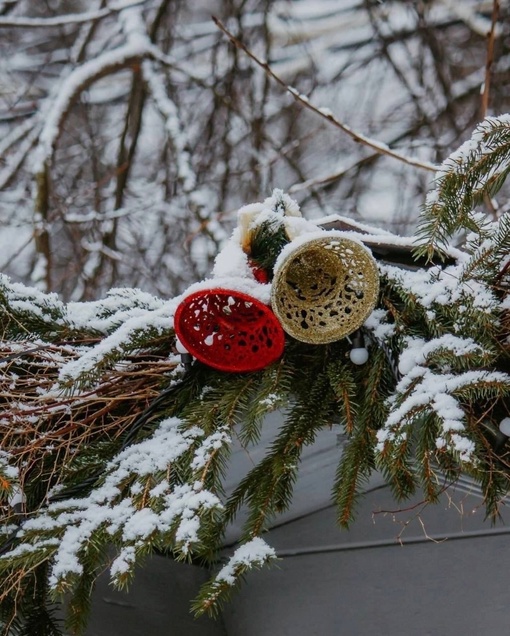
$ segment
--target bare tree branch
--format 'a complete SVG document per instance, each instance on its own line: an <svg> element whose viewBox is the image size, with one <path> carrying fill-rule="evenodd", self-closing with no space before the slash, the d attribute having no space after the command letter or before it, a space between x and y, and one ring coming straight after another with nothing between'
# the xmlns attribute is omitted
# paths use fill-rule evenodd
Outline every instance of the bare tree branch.
<svg viewBox="0 0 510 636"><path fill-rule="evenodd" d="M496 27L499 17L500 4L499 0L493 0L491 24L491 28L488 34L487 53L485 71L485 78L481 103L481 118L483 119L487 114L489 105L492 70L494 59L494 47L496 32Z"/></svg>
<svg viewBox="0 0 510 636"><path fill-rule="evenodd" d="M299 93L297 90L290 86L273 71L267 62L261 60L233 34L224 25L217 17L213 16L212 19L218 27L230 40L235 46L241 50L281 86L288 92L303 106L328 121L348 135L356 142L366 146L379 153L391 157L409 165L436 173L438 166L431 163L422 161L402 154L389 148L386 144L369 138L355 131L347 125L339 121L328 109L317 107L310 102L307 97Z"/></svg>
<svg viewBox="0 0 510 636"><path fill-rule="evenodd" d="M18 16L0 18L0 28L11 28L15 27L30 28L45 28L75 24L98 20L131 6L142 4L144 0L133 0L132 2L116 5L112 4L107 8L100 9L95 11L62 15L53 17L37 18Z"/></svg>

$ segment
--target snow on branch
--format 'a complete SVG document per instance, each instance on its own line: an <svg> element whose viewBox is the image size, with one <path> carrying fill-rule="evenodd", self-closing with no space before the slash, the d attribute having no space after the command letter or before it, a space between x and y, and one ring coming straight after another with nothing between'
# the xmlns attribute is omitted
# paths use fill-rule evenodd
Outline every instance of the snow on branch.
<svg viewBox="0 0 510 636"><path fill-rule="evenodd" d="M482 370L470 371L457 375L446 373L435 373L424 366L416 366L400 382L391 401L392 407L384 427L377 432L377 450L382 460L387 462L395 453L400 454L409 443L410 426L421 423L424 415L431 414L435 416L438 427L436 438L436 447L439 451L444 448L455 455L463 462L476 462L475 445L466 427L466 413L462 405L463 401L456 396L468 392L477 393L479 399L502 391L508 393L510 389L510 378L507 374L495 371L491 372Z"/></svg>
<svg viewBox="0 0 510 636"><path fill-rule="evenodd" d="M491 20L485 17L473 7L468 5L468 3L461 3L456 0L439 0L450 12L461 20L475 33L480 36L485 38L491 29ZM502 31L499 27L496 29L498 38Z"/></svg>
<svg viewBox="0 0 510 636"><path fill-rule="evenodd" d="M15 481L18 477L19 472L17 468L10 463L14 463L12 458L10 454L0 449L0 492L4 491L9 489L13 481Z"/></svg>
<svg viewBox="0 0 510 636"><path fill-rule="evenodd" d="M329 109L320 107L313 105L307 97L301 94L294 88L290 86L278 75L272 70L268 63L260 59L243 43L217 18L213 16L213 20L218 27L230 40L235 46L241 50L281 86L294 97L293 98L303 106L329 122L349 136L356 142L375 150L377 154L382 154L391 157L409 165L429 171L434 172L437 170L437 166L431 163L419 160L418 158L409 157L391 149L388 145L368 137L356 131L346 124L337 119Z"/></svg>
<svg viewBox="0 0 510 636"><path fill-rule="evenodd" d="M128 3L112 3L109 7L87 12L66 14L52 17L41 18L37 18L21 16L4 16L0 17L0 28L14 27L33 28L44 28L77 24L98 20L113 14L124 9L129 6L143 3L143 0L135 0Z"/></svg>
<svg viewBox="0 0 510 636"><path fill-rule="evenodd" d="M197 178L192 169L190 153L187 148L188 142L179 118L179 114L176 105L170 98L165 90L163 77L158 74L154 68L150 60L145 60L142 67L144 76L147 82L153 98L158 109L165 119L165 129L168 134L174 148L177 167L178 178L182 181L185 192L191 192L197 184Z"/></svg>
<svg viewBox="0 0 510 636"><path fill-rule="evenodd" d="M247 572L255 568L259 568L277 559L276 551L260 537L255 537L239 547L220 570L214 578L203 586L200 596L194 606L197 616L207 612L214 612L217 608L217 604L221 597L226 597L232 588L238 585Z"/></svg>
<svg viewBox="0 0 510 636"><path fill-rule="evenodd" d="M381 263L379 267L382 274L386 276L391 284L399 286L408 291L427 313L430 320L434 320L434 313L442 309L446 309L452 305L465 305L465 313L469 316L469 309L490 316L495 310L498 304L496 297L486 285L473 280L467 282L462 278L463 270L462 265L453 265L443 269L439 268L422 269L415 272L405 270L394 266ZM469 324L464 320L461 327L468 328ZM460 324L456 327L460 331Z"/></svg>
<svg viewBox="0 0 510 636"><path fill-rule="evenodd" d="M111 365L118 361L127 352L135 350L140 346L140 342L149 335L157 336L169 332L174 327L172 318L179 301L176 298L164 304L159 308L151 311L135 308L131 309L127 314L123 316L124 320L116 330L85 353L80 358L71 361L61 368L59 376L62 383L66 385L72 385L76 382L82 381L89 377L94 377L101 372L105 365Z"/></svg>
<svg viewBox="0 0 510 636"><path fill-rule="evenodd" d="M41 172L45 163L49 160L62 129L63 124L71 107L80 94L92 84L101 78L116 72L137 61L149 53L149 48L141 39L118 47L114 50L105 52L94 59L86 62L71 72L62 82L58 89L45 105L42 110L47 114L39 139L34 168L35 173Z"/></svg>
<svg viewBox="0 0 510 636"><path fill-rule="evenodd" d="M62 26L72 24L77 24L97 20L106 17L112 13L111 9L105 8L94 11L80 13L68 14L52 17L42 18L38 18L19 16L6 16L0 18L0 28L13 27L36 28L45 28L57 26Z"/></svg>
<svg viewBox="0 0 510 636"><path fill-rule="evenodd" d="M106 478L86 498L68 499L51 503L36 516L25 523L19 534L22 543L9 554L9 558L40 550L44 555L49 547L54 554L50 586L58 589L70 576L83 574L83 566L79 557L99 533L106 532L121 549L111 567L112 578L119 584L131 572L142 544L150 537L156 542L158 536L173 534L176 548L186 554L193 543L198 541L202 517L206 518L223 507L217 496L203 488L201 483L181 484L170 479L169 469L192 449L204 434L200 427L185 428L180 418L170 417L161 422L150 438L129 446L112 459L106 468Z"/></svg>
<svg viewBox="0 0 510 636"><path fill-rule="evenodd" d="M492 197L499 191L510 172L510 114L505 114L498 117L488 117L477 126L470 139L463 144L444 161L437 172L435 188L429 192L417 236L424 241L420 251L430 255L434 250L448 245L455 232L463 230L483 234L483 226L488 223L486 215L475 209L484 201L485 196Z"/></svg>
<svg viewBox="0 0 510 636"><path fill-rule="evenodd" d="M28 133L24 136L25 131L20 131L20 136L16 139L10 138L3 141L1 151L9 145L21 139L16 152L9 157L4 168L0 172L0 190L6 188L15 176L36 143L41 129L40 125L34 125L34 122L29 122L33 125L25 132Z"/></svg>

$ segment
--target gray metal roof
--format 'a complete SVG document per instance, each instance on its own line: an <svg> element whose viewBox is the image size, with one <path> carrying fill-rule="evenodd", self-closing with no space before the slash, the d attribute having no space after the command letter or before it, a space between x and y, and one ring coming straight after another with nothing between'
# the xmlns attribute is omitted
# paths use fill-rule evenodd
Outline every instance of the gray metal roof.
<svg viewBox="0 0 510 636"><path fill-rule="evenodd" d="M331 487L342 444L340 428L322 431L314 445L305 451L292 508L277 521L265 537L282 559L278 566L249 575L246 584L216 622L206 618L194 622L189 613L190 601L209 574L196 566L177 564L162 557L153 557L139 573L129 595L113 591L105 578L99 581L87 636L313 636L385 636L464 635L506 633L510 582L507 554L510 528L508 512L503 508L503 523L493 528L484 521L483 503L478 490L466 480L442 496L439 505L422 507L419 494L414 500L397 505L379 474L372 479L351 530L340 530L335 521L335 511L330 502ZM260 444L247 451L236 445L226 486L232 489L252 465L260 460L277 429L279 420L277 415L266 422ZM238 522L229 531L226 542L234 542L240 532Z"/></svg>

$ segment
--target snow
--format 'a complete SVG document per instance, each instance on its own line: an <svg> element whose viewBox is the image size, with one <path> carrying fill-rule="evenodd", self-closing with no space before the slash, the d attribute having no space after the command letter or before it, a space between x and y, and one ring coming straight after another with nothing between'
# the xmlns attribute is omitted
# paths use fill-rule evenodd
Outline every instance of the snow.
<svg viewBox="0 0 510 636"><path fill-rule="evenodd" d="M479 123L472 135L442 163L436 174L439 189L443 178L450 173L466 174L475 158L481 159L486 155L492 155L497 147L494 143L493 134L495 128L510 128L510 114L504 114L497 117L487 117ZM506 157L501 156L490 168L485 174L480 175L477 181L472 188L474 194L484 190L488 182L500 176L508 168Z"/></svg>
<svg viewBox="0 0 510 636"><path fill-rule="evenodd" d="M434 338L428 341L418 338L406 338L406 346L400 356L399 365L399 370L401 374L405 375L409 373L417 366L425 364L429 355L438 351L448 351L452 353L457 357L472 353L480 353L483 351L482 347L471 338L461 338L451 334L447 334L438 338Z"/></svg>
<svg viewBox="0 0 510 636"><path fill-rule="evenodd" d="M76 13L72 13L54 17L38 18L19 16L0 16L0 27L22 27L41 28L67 25L72 24L76 24L98 20L111 14L111 10L107 8L88 12Z"/></svg>
<svg viewBox="0 0 510 636"><path fill-rule="evenodd" d="M44 108L45 114L43 127L39 137L38 146L34 152L33 171L36 175L41 172L46 162L50 158L61 130L61 124L73 101L80 92L92 82L99 77L121 67L127 60L144 56L150 51L147 43L143 38L139 38L134 41L101 54L77 67L64 78L52 97L50 96Z"/></svg>
<svg viewBox="0 0 510 636"><path fill-rule="evenodd" d="M160 335L166 333L170 334L173 327L173 316L178 305L179 299L173 299L154 311L132 310L131 314L137 314L126 319L114 332L103 339L97 344L78 358L69 362L60 369L59 380L64 384L76 382L81 377L93 372L107 356L114 355L126 349L142 332L153 331Z"/></svg>
<svg viewBox="0 0 510 636"><path fill-rule="evenodd" d="M218 573L215 578L215 582L220 583L226 583L229 585L234 585L241 570L247 567L260 566L272 559L276 558L276 551L258 536L237 548L228 562Z"/></svg>
<svg viewBox="0 0 510 636"><path fill-rule="evenodd" d="M190 285L184 294L179 298L183 299L199 291L212 290L236 291L253 297L268 306L270 302L270 295L271 285L259 283L252 279L247 279L239 277L218 277L212 278Z"/></svg>
<svg viewBox="0 0 510 636"><path fill-rule="evenodd" d="M457 16L467 24L472 31L484 38L486 38L491 29L491 20L485 17L476 11L474 7L470 7L465 3L458 2L457 0L440 0L443 5L452 13ZM501 34L501 29L499 24L496 24L496 38Z"/></svg>
<svg viewBox="0 0 510 636"><path fill-rule="evenodd" d="M375 338L381 341L384 341L389 339L395 335L395 324L388 322L388 313L386 310L375 308L365 321L364 327L372 332Z"/></svg>
<svg viewBox="0 0 510 636"><path fill-rule="evenodd" d="M175 104L169 97L165 88L165 82L164 77L157 73L151 61L145 59L142 66L144 77L148 83L152 96L155 101L157 107L165 119L165 127L174 149L178 170L178 175L182 182L184 191L188 193L192 192L196 186L197 182L197 177L193 170L190 153L188 149L190 146L190 142L185 133L184 128L180 120L178 110ZM145 44L150 48L150 41Z"/></svg>
<svg viewBox="0 0 510 636"><path fill-rule="evenodd" d="M433 172L438 171L438 166L427 161L424 161L414 157L405 155L397 151L390 148L388 144L367 136L361 133L338 119L332 114L330 109L326 107L313 104L309 98L292 87L287 85L282 81L287 91L298 101L329 121L334 123L334 125L345 133L355 141L374 150L378 153L393 157L406 164Z"/></svg>
<svg viewBox="0 0 510 636"><path fill-rule="evenodd" d="M10 307L16 311L23 312L27 312L36 316L37 318L50 324L55 324L64 325L65 323L63 316L65 315L65 305L55 293L44 293L34 287L29 287L15 282L11 282L7 276L0 274L0 290L5 296Z"/></svg>
<svg viewBox="0 0 510 636"><path fill-rule="evenodd" d="M250 242L250 238L254 230L264 223L269 223L276 229L283 224L290 239L308 228L312 230L313 224L303 219L299 205L288 195L279 189L274 189L272 195L263 201L242 206L237 213L238 225L234 232L233 239L238 241L242 249L246 250Z"/></svg>
<svg viewBox="0 0 510 636"><path fill-rule="evenodd" d="M141 316L151 311L162 309L166 303L162 300L137 288L113 288L107 293L106 297L98 301L78 302L67 302L67 318L75 329L92 329L105 335L131 317Z"/></svg>
<svg viewBox="0 0 510 636"><path fill-rule="evenodd" d="M486 285L474 280L467 281L462 279L462 265L456 265L443 268L433 268L410 271L394 266L379 262L379 270L392 282L398 284L412 293L423 308L433 308L433 305L446 306L450 304L461 304L462 299L465 299L480 311L490 314L496 309L498 302L494 295Z"/></svg>
<svg viewBox="0 0 510 636"><path fill-rule="evenodd" d="M69 25L95 21L111 15L115 12L143 3L144 0L125 0L121 2L110 2L107 8L78 13L71 13L50 17L38 18L23 16L16 16L2 15L0 18L0 27L48 28L49 27Z"/></svg>
<svg viewBox="0 0 510 636"><path fill-rule="evenodd" d="M11 492L10 497L9 495L8 502L9 506L14 507L20 504L24 505L26 502L26 496L22 489L16 486Z"/></svg>
<svg viewBox="0 0 510 636"><path fill-rule="evenodd" d="M230 428L227 426L222 426L209 436L203 440L202 444L196 449L193 460L190 465L196 472L208 465L214 454L226 445L230 444L232 440L229 432Z"/></svg>
<svg viewBox="0 0 510 636"><path fill-rule="evenodd" d="M384 235L388 238L401 238L395 234L383 229L383 228L373 226L336 213L322 217L314 221L319 227L337 222L348 224L354 231L358 230L362 233L375 236L380 235ZM413 241L410 237L408 240Z"/></svg>
<svg viewBox="0 0 510 636"><path fill-rule="evenodd" d="M172 485L162 476L158 485L152 487L150 501L144 505L141 496L145 480L160 475L167 475L169 468L194 446L205 435L199 427L185 428L179 418L167 418L160 423L151 437L126 448L107 465L103 482L92 491L90 495L81 499L70 499L52 503L35 518L28 519L19 533L22 542L16 549L16 554L23 554L48 544L55 550L50 583L54 588L69 575L82 573L79 555L95 533L103 529L122 540L122 547L112 566L112 578L125 573L134 565L136 545L155 533L166 533L173 529L175 533L176 547L186 554L198 537L202 515L222 507L218 497L204 488L201 483ZM225 436L206 438L201 451L196 454L197 466L221 445L231 440ZM31 535L38 537L39 531L59 533L59 541L49 543L44 539L36 538L34 543L29 542ZM120 496L128 480L134 481L128 495Z"/></svg>
<svg viewBox="0 0 510 636"><path fill-rule="evenodd" d="M248 262L248 257L242 248L242 236L241 227L236 227L229 240L215 258L212 276L215 278L220 278L237 277L255 280L251 269ZM243 215L243 221L247 219L247 215Z"/></svg>
<svg viewBox="0 0 510 636"><path fill-rule="evenodd" d="M12 461L10 455L6 452L0 449L0 475L11 481L15 481L18 477L19 473L17 468L9 463Z"/></svg>
<svg viewBox="0 0 510 636"><path fill-rule="evenodd" d="M382 453L397 447L407 439L407 428L425 412L434 413L437 417L440 426L439 447L447 447L459 456L460 461L474 462L475 443L466 437L464 410L454 394L459 389L500 383L510 388L510 377L502 372L480 370L468 371L456 375L449 373L435 373L424 366L415 366L410 368L405 376L401 379L396 388L395 393L389 400L390 412L383 428L377 432L377 452ZM466 350L471 351L470 342Z"/></svg>

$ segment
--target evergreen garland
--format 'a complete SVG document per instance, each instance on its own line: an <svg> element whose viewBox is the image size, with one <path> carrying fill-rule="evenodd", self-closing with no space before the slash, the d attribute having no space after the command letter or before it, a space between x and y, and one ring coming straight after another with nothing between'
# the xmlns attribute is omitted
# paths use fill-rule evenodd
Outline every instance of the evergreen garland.
<svg viewBox="0 0 510 636"><path fill-rule="evenodd" d="M0 494L3 516L0 562L0 618L3 634L60 634L54 604L66 593L68 600L67 629L83 633L95 578L108 562L114 584L121 589L129 583L136 565L155 550L177 559L215 565L226 528L243 506L247 512L239 549L203 588L193 606L196 613L215 612L249 570L274 561L276 554L261 538L273 518L290 506L303 448L313 443L320 429L340 422L347 437L332 487L340 526L350 526L365 482L375 469L382 471L397 498L404 499L421 487L426 501L434 503L443 489L467 472L482 487L488 518L497 519L500 503L510 488L509 445L498 424L509 415L510 393L510 224L508 213L489 223L475 207L487 196L495 195L510 170L510 117L485 119L469 142L443 164L420 224L418 255L455 254L457 263L414 270L379 261L380 293L377 305L361 330L370 356L363 368L351 363L349 339L322 345L305 344L287 336L283 358L260 371L240 374L217 371L197 361L186 369L176 353L172 318L181 298L163 301L136 290L113 290L103 301L64 304L57 298L0 277L0 422L3 440L0 455ZM296 204L278 190L268 201L243 209L229 249L240 259L232 266L251 277L248 255L271 276L281 249L311 225L296 216ZM233 434L246 446L258 441L266 414L279 407L283 412L282 425L265 455L229 495L222 486ZM448 247L459 233L465 237L463 251ZM216 271L227 281L229 272L219 255ZM350 231L355 241L364 236Z"/></svg>

